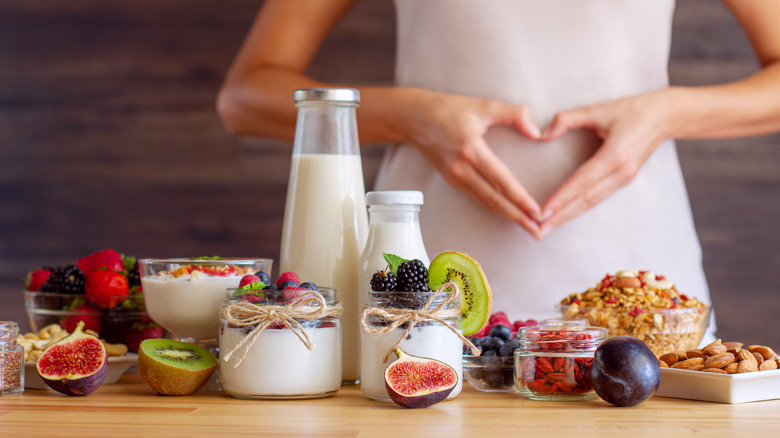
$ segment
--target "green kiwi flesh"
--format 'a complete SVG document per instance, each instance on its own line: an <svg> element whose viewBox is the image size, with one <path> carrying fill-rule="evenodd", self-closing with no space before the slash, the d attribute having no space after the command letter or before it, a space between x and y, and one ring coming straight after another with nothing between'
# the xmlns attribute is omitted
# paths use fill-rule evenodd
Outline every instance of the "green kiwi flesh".
<svg viewBox="0 0 780 438"><path fill-rule="evenodd" d="M429 277L429 287L434 291L449 280L457 285L460 292L460 306L463 334L467 336L477 333L487 321L491 313L492 293L485 275L478 262L465 254L457 252L442 252L431 261L428 271Z"/></svg>
<svg viewBox="0 0 780 438"><path fill-rule="evenodd" d="M168 395L186 395L194 393L204 386L216 368L218 362L214 355L204 348L193 344L167 339L147 339L142 342L139 348L139 356L138 361L139 373L143 379L157 394Z"/></svg>

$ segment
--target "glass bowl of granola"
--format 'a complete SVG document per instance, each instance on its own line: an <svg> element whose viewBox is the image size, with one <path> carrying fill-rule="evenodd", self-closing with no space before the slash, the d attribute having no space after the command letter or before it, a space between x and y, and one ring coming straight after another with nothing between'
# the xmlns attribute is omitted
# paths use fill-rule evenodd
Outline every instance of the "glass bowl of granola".
<svg viewBox="0 0 780 438"><path fill-rule="evenodd" d="M607 275L595 286L582 293L573 293L562 300L558 309L564 319L586 318L592 326L606 327L609 337L624 335L634 336L645 342L656 355L669 351L684 351L697 348L703 337L709 324L711 306L679 292L671 281L662 276L649 271L629 270Z"/></svg>

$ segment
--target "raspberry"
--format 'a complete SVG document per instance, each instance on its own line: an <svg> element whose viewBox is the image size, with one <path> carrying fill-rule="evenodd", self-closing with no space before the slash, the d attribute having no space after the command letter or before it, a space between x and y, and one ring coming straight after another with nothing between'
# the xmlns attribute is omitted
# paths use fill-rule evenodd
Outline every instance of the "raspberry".
<svg viewBox="0 0 780 438"><path fill-rule="evenodd" d="M383 271L378 271L374 273L370 282L372 291L394 291L397 286L397 279L395 275L389 270Z"/></svg>
<svg viewBox="0 0 780 438"><path fill-rule="evenodd" d="M413 260L404 262L398 267L397 272L398 285L397 285L396 290L403 291L407 291L407 285L410 285L414 283L421 283L428 284L428 271L423 262L417 258Z"/></svg>
<svg viewBox="0 0 780 438"><path fill-rule="evenodd" d="M260 282L260 279L255 275L244 275L241 279L239 284L239 288L243 288L244 286L251 285L251 284L256 282Z"/></svg>
<svg viewBox="0 0 780 438"><path fill-rule="evenodd" d="M298 276L295 272L289 271L281 274L277 280L277 286L281 287L282 283L286 281L293 281L296 285L300 284L300 280Z"/></svg>

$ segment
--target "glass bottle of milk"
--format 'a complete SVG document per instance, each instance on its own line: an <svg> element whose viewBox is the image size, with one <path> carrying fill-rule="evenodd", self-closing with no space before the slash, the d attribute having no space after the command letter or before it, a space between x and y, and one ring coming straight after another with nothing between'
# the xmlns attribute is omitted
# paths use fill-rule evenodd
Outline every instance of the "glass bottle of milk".
<svg viewBox="0 0 780 438"><path fill-rule="evenodd" d="M280 256L280 272L295 271L303 281L311 281L319 285L335 288L343 305L342 356L342 378L344 382L355 382L359 379L358 324L358 291L366 289L357 285L359 260L366 241L368 230L368 221L365 203L365 192L356 121L356 110L359 100L359 91L352 89L323 88L295 90L294 97L298 114L284 218Z"/></svg>
<svg viewBox="0 0 780 438"><path fill-rule="evenodd" d="M365 248L360 259L359 298L359 310L363 309L369 299L370 283L373 274L378 270L383 270L387 265L382 253L390 253L408 260L419 259L427 266L431 263L423 241L419 220L420 207L424 202L423 193L419 191L373 191L366 194L366 203L369 207L369 233Z"/></svg>

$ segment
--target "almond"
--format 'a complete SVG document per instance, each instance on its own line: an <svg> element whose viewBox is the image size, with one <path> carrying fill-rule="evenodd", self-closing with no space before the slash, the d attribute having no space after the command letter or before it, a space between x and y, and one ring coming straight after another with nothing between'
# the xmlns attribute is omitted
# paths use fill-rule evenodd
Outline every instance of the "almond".
<svg viewBox="0 0 780 438"><path fill-rule="evenodd" d="M766 360L759 366L759 370L761 371L770 370L775 370L778 368L777 363L775 360Z"/></svg>
<svg viewBox="0 0 780 438"><path fill-rule="evenodd" d="M679 361L678 356L676 353L667 353L659 357L659 361L664 362L667 366L671 366L675 364Z"/></svg>
<svg viewBox="0 0 780 438"><path fill-rule="evenodd" d="M705 368L715 368L722 369L727 365L734 362L735 358L732 353L724 352L707 358L703 364Z"/></svg>
<svg viewBox="0 0 780 438"><path fill-rule="evenodd" d="M753 360L741 360L738 364L737 373L753 372L758 371L758 367L754 357Z"/></svg>
<svg viewBox="0 0 780 438"><path fill-rule="evenodd" d="M678 358L678 363L687 359L686 353L683 351L679 351L674 354L677 354Z"/></svg>
<svg viewBox="0 0 780 438"><path fill-rule="evenodd" d="M728 350L725 345L719 344L715 345L711 344L702 349L703 353L708 356L713 356L718 354L727 352Z"/></svg>
<svg viewBox="0 0 780 438"><path fill-rule="evenodd" d="M755 356L749 351L745 349L738 349L737 352L736 356L739 361L747 360L756 361Z"/></svg>
<svg viewBox="0 0 780 438"><path fill-rule="evenodd" d="M642 287L642 284L638 277L632 277L624 276L615 278L614 282L614 286L620 288L638 288Z"/></svg>
<svg viewBox="0 0 780 438"><path fill-rule="evenodd" d="M733 350L735 351L743 347L743 343L737 342L726 342L722 344L728 349L726 350Z"/></svg>
<svg viewBox="0 0 780 438"><path fill-rule="evenodd" d="M691 359L689 358L703 357L704 353L699 349L694 349L686 351L686 358Z"/></svg>
<svg viewBox="0 0 780 438"><path fill-rule="evenodd" d="M738 362L734 362L724 367L724 371L728 374L734 374L738 372Z"/></svg>
<svg viewBox="0 0 780 438"><path fill-rule="evenodd" d="M694 357L696 358L687 359L683 361L674 364L671 368L685 369L689 369L694 366L703 365L705 359L701 357Z"/></svg>
<svg viewBox="0 0 780 438"><path fill-rule="evenodd" d="M770 348L765 346L756 345L752 345L747 348L751 352L760 354L765 360L777 357L776 353Z"/></svg>
<svg viewBox="0 0 780 438"><path fill-rule="evenodd" d="M764 361L764 359L762 355L760 353L756 352L752 352L752 353L756 360L758 365L760 366Z"/></svg>
<svg viewBox="0 0 780 438"><path fill-rule="evenodd" d="M688 368L688 370L695 371L700 371L704 369L704 365L700 364L696 365L693 365Z"/></svg>
<svg viewBox="0 0 780 438"><path fill-rule="evenodd" d="M661 360L659 360L659 367L662 368L669 368L669 366L665 361Z"/></svg>
<svg viewBox="0 0 780 438"><path fill-rule="evenodd" d="M705 368L701 370L704 372L708 372L715 373L726 374L728 373L724 370L719 368Z"/></svg>

